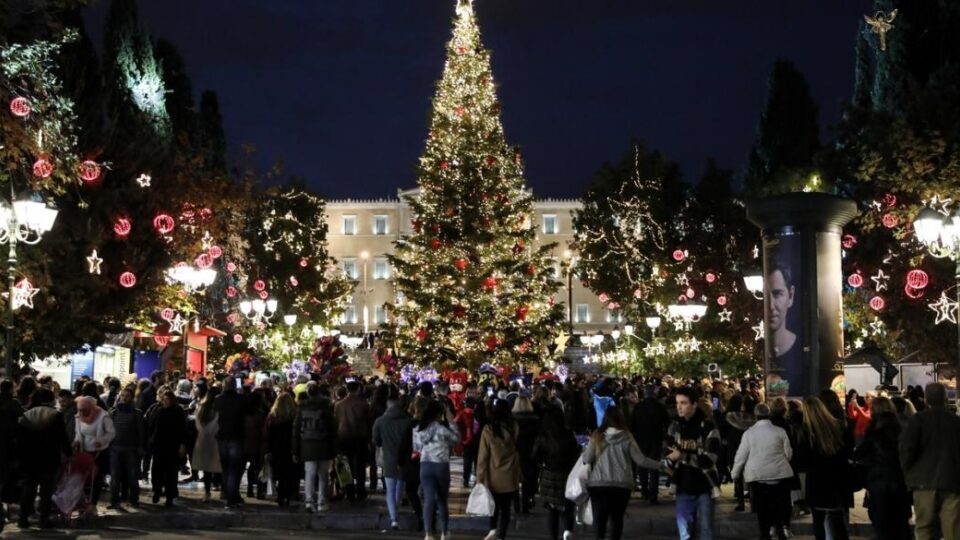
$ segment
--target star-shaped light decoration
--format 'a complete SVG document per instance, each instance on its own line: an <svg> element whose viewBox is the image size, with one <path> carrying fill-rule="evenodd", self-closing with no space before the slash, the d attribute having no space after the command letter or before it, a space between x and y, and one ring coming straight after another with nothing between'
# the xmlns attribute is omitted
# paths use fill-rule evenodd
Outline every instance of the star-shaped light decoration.
<svg viewBox="0 0 960 540"><path fill-rule="evenodd" d="M685 325L684 321L680 319L677 319L673 321L673 323L676 331L681 332L685 329Z"/></svg>
<svg viewBox="0 0 960 540"><path fill-rule="evenodd" d="M886 335L885 323L881 320L879 318L875 317L873 322L870 323L869 326L871 330L871 336L882 336Z"/></svg>
<svg viewBox="0 0 960 540"><path fill-rule="evenodd" d="M949 299L945 292L942 292L940 299L936 302L928 304L928 307L932 310L937 313L935 321L935 324L938 325L945 321L948 321L955 324L957 323L957 319L958 303Z"/></svg>
<svg viewBox="0 0 960 540"><path fill-rule="evenodd" d="M760 321L757 325L751 327L755 334L755 341L759 341L765 339L765 331L764 322Z"/></svg>
<svg viewBox="0 0 960 540"><path fill-rule="evenodd" d="M101 274L101 266L103 259L99 257L96 249L94 249L89 257L86 258L89 266L88 269L89 273L99 275Z"/></svg>
<svg viewBox="0 0 960 540"><path fill-rule="evenodd" d="M864 343L862 339L857 337L854 341L854 349L860 349L862 348Z"/></svg>
<svg viewBox="0 0 960 540"><path fill-rule="evenodd" d="M759 258L759 247L756 245L754 245L752 251L752 257L755 259Z"/></svg>
<svg viewBox="0 0 960 540"><path fill-rule="evenodd" d="M183 327L187 322L185 319L184 320L178 312L169 322L170 328L170 333L182 333Z"/></svg>
<svg viewBox="0 0 960 540"><path fill-rule="evenodd" d="M151 186L152 177L149 174L143 173L136 180L137 184L142 188L147 188Z"/></svg>
<svg viewBox="0 0 960 540"><path fill-rule="evenodd" d="M700 346L700 342L694 337L692 337L687 343L688 348L690 352L696 352L698 351Z"/></svg>
<svg viewBox="0 0 960 540"><path fill-rule="evenodd" d="M682 338L678 338L677 340L673 342L674 348L676 352L682 352L684 351L686 347L686 343L684 339Z"/></svg>
<svg viewBox="0 0 960 540"><path fill-rule="evenodd" d="M731 322L732 312L725 308L722 311L718 312L720 322Z"/></svg>
<svg viewBox="0 0 960 540"><path fill-rule="evenodd" d="M950 207L954 200L950 198L943 198L938 194L932 196L929 200L925 200L924 203L928 206L939 212L945 216L950 216Z"/></svg>
<svg viewBox="0 0 960 540"><path fill-rule="evenodd" d="M662 343L658 343L655 349L656 349L656 354L658 355L662 355L666 353L666 348L664 344Z"/></svg>
<svg viewBox="0 0 960 540"><path fill-rule="evenodd" d="M13 295L12 306L14 311L21 307L25 307L33 309L33 297L38 293L40 289L33 286L28 279L24 278L15 285L13 291Z"/></svg>
<svg viewBox="0 0 960 540"><path fill-rule="evenodd" d="M652 356L656 355L657 349L653 344L649 345L643 349L644 354L647 356Z"/></svg>
<svg viewBox="0 0 960 540"><path fill-rule="evenodd" d="M569 337L565 332L561 331L554 341L556 345L556 354L561 355L564 353Z"/></svg>
<svg viewBox="0 0 960 540"><path fill-rule="evenodd" d="M679 286L688 286L689 284L689 280L686 274L687 273L681 273L677 275L674 278L676 282Z"/></svg>
<svg viewBox="0 0 960 540"><path fill-rule="evenodd" d="M875 284L875 291L879 292L887 289L887 282L891 276L885 274L881 268L877 273L877 274L871 277L871 279Z"/></svg>
<svg viewBox="0 0 960 540"><path fill-rule="evenodd" d="M210 231L205 231L201 240L202 248L204 252L210 250L213 245L213 239L209 232Z"/></svg>
<svg viewBox="0 0 960 540"><path fill-rule="evenodd" d="M878 212L881 212L883 208L883 203L878 200L874 200L870 202L869 206L874 210Z"/></svg>

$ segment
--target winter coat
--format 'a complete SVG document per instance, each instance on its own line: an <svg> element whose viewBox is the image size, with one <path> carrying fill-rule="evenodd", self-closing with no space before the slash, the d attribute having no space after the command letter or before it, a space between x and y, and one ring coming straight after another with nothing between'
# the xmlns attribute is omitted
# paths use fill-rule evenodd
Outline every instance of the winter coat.
<svg viewBox="0 0 960 540"><path fill-rule="evenodd" d="M743 477L746 482L771 481L793 478L793 471L790 463L793 453L786 431L779 427L775 426L767 419L762 419L746 431L736 454L732 475L733 478Z"/></svg>
<svg viewBox="0 0 960 540"><path fill-rule="evenodd" d="M383 476L387 478L402 478L402 466L409 460L412 435L411 423L413 419L410 415L403 411L398 405L390 408L374 422L372 433L373 445L382 448L382 462Z"/></svg>
<svg viewBox="0 0 960 540"><path fill-rule="evenodd" d="M75 402L66 408L61 410L67 436L69 441L74 441L76 437L76 429L77 407Z"/></svg>
<svg viewBox="0 0 960 540"><path fill-rule="evenodd" d="M259 407L255 408L251 407L244 419L244 433L243 448L244 456L247 461L259 462L265 453L264 431L267 413L263 408Z"/></svg>
<svg viewBox="0 0 960 540"><path fill-rule="evenodd" d="M22 406L14 399L12 395L0 395L0 482L5 482L15 460L16 452L16 443L17 427L19 419L23 414Z"/></svg>
<svg viewBox="0 0 960 540"><path fill-rule="evenodd" d="M292 442L293 436L293 419L283 421L272 415L267 417L265 425L265 437L266 443L265 452L271 454L274 458L281 457L288 461L293 454Z"/></svg>
<svg viewBox="0 0 960 540"><path fill-rule="evenodd" d="M806 471L806 488L805 499L810 508L830 510L849 508L853 506L852 476L853 471L849 462L850 454L850 449L848 445L844 444L837 453L831 456L822 455L808 440L800 440L797 448L798 456L797 461L801 471Z"/></svg>
<svg viewBox="0 0 960 540"><path fill-rule="evenodd" d="M520 455L517 448L517 425L509 429L503 429L500 437L494 434L492 425L487 425L481 434L477 465L477 482L483 484L493 493L509 493L518 491L521 477Z"/></svg>
<svg viewBox="0 0 960 540"><path fill-rule="evenodd" d="M372 423L370 406L367 401L354 394L350 394L334 406L334 411L337 424L337 436L339 441L369 441Z"/></svg>
<svg viewBox="0 0 960 540"><path fill-rule="evenodd" d="M446 425L434 421L424 429L415 428L413 434L413 450L419 453L421 462L440 463L449 463L451 449L459 440L459 434L453 429Z"/></svg>
<svg viewBox="0 0 960 540"><path fill-rule="evenodd" d="M75 437L74 442L78 444L83 451L90 452L96 452L107 450L115 436L115 429L112 419L107 411L99 408L99 413L96 419L88 424L81 421L78 416L75 422Z"/></svg>
<svg viewBox="0 0 960 540"><path fill-rule="evenodd" d="M141 411L129 404L127 405L119 405L113 408L109 413L114 425L115 435L111 447L117 449L132 450L139 451L143 449L145 438L145 432L143 416Z"/></svg>
<svg viewBox="0 0 960 540"><path fill-rule="evenodd" d="M665 405L655 398L645 398L635 406L630 421L631 431L641 451L644 455L653 459L661 459L664 437L670 424L669 418Z"/></svg>
<svg viewBox="0 0 960 540"><path fill-rule="evenodd" d="M587 483L591 487L616 487L630 489L631 491L635 488L634 465L645 468L659 470L661 466L659 461L646 457L641 451L636 442L628 431L609 428L603 433L604 443L600 449L596 447L593 435L581 456L584 463L592 465Z"/></svg>
<svg viewBox="0 0 960 540"><path fill-rule="evenodd" d="M555 509L565 509L569 501L565 497L565 487L566 479L581 453L581 449L572 431L567 429L557 437L539 436L534 443L533 454L534 461L541 467L541 473L539 487L539 493L545 504Z"/></svg>
<svg viewBox="0 0 960 540"><path fill-rule="evenodd" d="M334 409L329 399L319 396L307 400L301 404L294 421L292 433L292 447L297 460L302 462L330 460L336 457L337 426L334 414Z"/></svg>
<svg viewBox="0 0 960 540"><path fill-rule="evenodd" d="M906 494L907 487L900 463L898 444L901 432L899 421L895 413L885 413L874 416L861 444L854 452L854 458L863 465L866 475L866 487L868 492L899 493Z"/></svg>
<svg viewBox="0 0 960 540"><path fill-rule="evenodd" d="M516 435L516 446L522 463L533 463L533 448L539 429L540 419L533 413L518 413L513 415L518 428Z"/></svg>
<svg viewBox="0 0 960 540"><path fill-rule="evenodd" d="M243 442L245 435L245 420L248 410L248 400L232 389L226 389L214 400L214 409L217 414L218 429L217 440L222 441Z"/></svg>
<svg viewBox="0 0 960 540"><path fill-rule="evenodd" d="M53 407L42 405L33 407L25 412L18 420L16 445L21 468L29 474L39 474L53 472L59 469L63 457L71 454L70 442L67 438L62 415Z"/></svg>
<svg viewBox="0 0 960 540"><path fill-rule="evenodd" d="M219 450L216 436L219 428L219 423L216 414L205 424L201 424L199 417L194 421L197 428L198 434L191 458L191 467L196 470L203 471L206 473L218 473L222 472L222 466L220 461Z"/></svg>
<svg viewBox="0 0 960 540"><path fill-rule="evenodd" d="M163 456L168 457L175 456L185 441L186 431L186 412L175 404L169 407L161 407L152 423L149 438L149 448L155 457Z"/></svg>
<svg viewBox="0 0 960 540"><path fill-rule="evenodd" d="M900 440L900 460L904 471L907 485L913 490L942 490L956 493L960 492L960 418L943 407L931 407L912 416Z"/></svg>
<svg viewBox="0 0 960 540"><path fill-rule="evenodd" d="M673 478L677 486L677 493L688 495L698 495L710 492L713 486L711 478L719 480L716 467L720 445L719 433L712 421L704 416L700 409L696 409L693 416L689 419L679 417L673 422L668 430L667 437L671 446L680 450L681 458L675 470Z"/></svg>

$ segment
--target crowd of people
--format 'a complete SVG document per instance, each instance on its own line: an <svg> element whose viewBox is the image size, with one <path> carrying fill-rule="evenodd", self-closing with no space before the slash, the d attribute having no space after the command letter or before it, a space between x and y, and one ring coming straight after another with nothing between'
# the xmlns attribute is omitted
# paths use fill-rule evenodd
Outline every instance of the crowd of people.
<svg viewBox="0 0 960 540"><path fill-rule="evenodd" d="M738 511L745 511L748 499L762 539L789 538L792 519L810 512L816 539L845 540L855 491L866 489L865 503L878 539L960 539L960 417L948 410L946 389L938 383L900 393L872 392L841 397L829 390L802 400L765 399L761 385L748 381L690 381L637 377L631 379L576 375L562 382L554 378L501 380L489 376L452 389L448 381L401 382L390 377L349 378L336 384L304 377L290 384L266 377L252 384L231 375L191 381L157 371L149 378L125 385L113 377L102 383L81 379L73 389L61 389L47 377L0 381L0 488L5 502L19 502L18 525L26 529L35 514L41 527L52 527L53 493L69 458L83 455L97 465L87 494L93 511L109 486L109 508L140 505L140 481L150 479L153 504L175 505L181 475L202 483L206 502L216 488L227 509L242 508L241 479L246 475L246 498L267 498L268 482L280 507L299 505L306 512L326 512L336 500L362 501L382 484L392 529L397 529L404 500L413 510L426 540L450 539L451 455L463 456L462 486L485 485L495 503L486 540L507 539L512 512L526 514L543 507L551 539L571 539L578 516L589 506L596 539L622 539L625 515L638 489L644 505L656 505L664 488L674 493L678 537L712 539L715 507L722 484L733 482ZM589 503L576 504L566 496L570 475L577 466L583 467Z"/></svg>

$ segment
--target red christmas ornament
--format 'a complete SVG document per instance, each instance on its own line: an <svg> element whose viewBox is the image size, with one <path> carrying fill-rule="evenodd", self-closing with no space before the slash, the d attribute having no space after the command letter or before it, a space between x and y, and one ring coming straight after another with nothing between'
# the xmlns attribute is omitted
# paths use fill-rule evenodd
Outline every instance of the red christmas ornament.
<svg viewBox="0 0 960 540"><path fill-rule="evenodd" d="M464 271L468 266L468 261L463 258L459 258L454 261L454 266L460 271Z"/></svg>
<svg viewBox="0 0 960 540"><path fill-rule="evenodd" d="M906 280L907 286L913 289L921 290L927 287L929 283L929 276L925 271L918 269L912 269L907 273Z"/></svg>
<svg viewBox="0 0 960 540"><path fill-rule="evenodd" d="M525 306L519 306L516 310L515 314L518 321L525 321L530 308L524 305Z"/></svg>
<svg viewBox="0 0 960 540"><path fill-rule="evenodd" d="M496 158L493 156L487 156L486 160L486 164L488 168L492 168L496 163Z"/></svg>
<svg viewBox="0 0 960 540"><path fill-rule="evenodd" d="M430 248L434 250L438 250L442 245L441 241L437 238L433 238L430 242Z"/></svg>
<svg viewBox="0 0 960 540"><path fill-rule="evenodd" d="M521 241L519 242L513 246L512 250L513 254L517 255L521 254L524 248L523 242Z"/></svg>
<svg viewBox="0 0 960 540"><path fill-rule="evenodd" d="M199 216L202 221L206 221L212 218L213 214L212 210L208 208L202 208L199 212Z"/></svg>
<svg viewBox="0 0 960 540"><path fill-rule="evenodd" d="M81 163L78 168L82 179L86 182L92 182L96 180L100 177L101 171L100 165L96 162L92 160L86 160Z"/></svg>
<svg viewBox="0 0 960 540"><path fill-rule="evenodd" d="M894 215L890 213L887 213L882 216L882 224L887 228L892 228L896 227L899 223L899 219Z"/></svg>
<svg viewBox="0 0 960 540"><path fill-rule="evenodd" d="M857 242L857 238L851 234L845 234L842 238L842 245L844 249L851 249L856 246Z"/></svg>
<svg viewBox="0 0 960 540"><path fill-rule="evenodd" d="M448 217L453 217L455 214L455 210L451 207L445 209L445 216Z"/></svg>
<svg viewBox="0 0 960 540"><path fill-rule="evenodd" d="M169 321L173 319L176 313L172 308L165 308L161 310L160 315L161 318L166 321Z"/></svg>
<svg viewBox="0 0 960 540"><path fill-rule="evenodd" d="M415 219L411 221L412 226L415 232L420 233L422 229L422 225L423 225L422 221L418 219Z"/></svg>
<svg viewBox="0 0 960 540"><path fill-rule="evenodd" d="M848 276L847 281L848 285L854 288L858 288L862 286L864 281L863 276L859 273L853 273Z"/></svg>
<svg viewBox="0 0 960 540"><path fill-rule="evenodd" d="M204 269L209 268L213 265L213 260L211 256L206 253L202 253L195 258L194 264L199 268Z"/></svg>
<svg viewBox="0 0 960 540"><path fill-rule="evenodd" d="M175 229L175 221L173 217L167 214L158 214L153 220L153 227L161 234L166 234Z"/></svg>
<svg viewBox="0 0 960 540"><path fill-rule="evenodd" d="M131 272L123 272L119 277L119 284L125 288L132 288L136 284L137 280L136 276Z"/></svg>
<svg viewBox="0 0 960 540"><path fill-rule="evenodd" d="M458 47L457 50L458 54L464 55L467 51L467 50L465 47Z"/></svg>
<svg viewBox="0 0 960 540"><path fill-rule="evenodd" d="M910 285L905 285L904 290L905 294L911 299L918 299L923 297L925 293L923 289L915 289L909 286Z"/></svg>
<svg viewBox="0 0 960 540"><path fill-rule="evenodd" d="M307 268L305 267L309 266L309 260L306 258L301 258L299 263L302 268Z"/></svg>
<svg viewBox="0 0 960 540"><path fill-rule="evenodd" d="M609 302L610 298L608 294L604 292L603 292L598 295L598 300L602 303L606 304L605 303Z"/></svg>
<svg viewBox="0 0 960 540"><path fill-rule="evenodd" d="M888 193L883 196L883 201L885 205L889 208L895 206L897 202L897 197L890 193Z"/></svg>
<svg viewBox="0 0 960 540"><path fill-rule="evenodd" d="M10 110L13 115L22 118L28 116L32 111L32 107L28 99L24 97L17 97L10 101Z"/></svg>
<svg viewBox="0 0 960 540"><path fill-rule="evenodd" d="M260 291L258 294L260 298L260 299L265 300L269 297L269 293L266 291Z"/></svg>
<svg viewBox="0 0 960 540"><path fill-rule="evenodd" d="M484 286L489 292L495 289L498 283L497 279L489 275L484 281Z"/></svg>
<svg viewBox="0 0 960 540"><path fill-rule="evenodd" d="M499 340L495 336L491 336L486 339L485 344L489 351L494 351L499 344Z"/></svg>
<svg viewBox="0 0 960 540"><path fill-rule="evenodd" d="M715 282L717 278L715 273L709 272L705 275L705 278L706 282L711 284Z"/></svg>
<svg viewBox="0 0 960 540"><path fill-rule="evenodd" d="M231 298L235 297L238 293L237 289L233 286L232 285L227 287L225 291L227 296L227 297Z"/></svg>
<svg viewBox="0 0 960 540"><path fill-rule="evenodd" d="M428 334L427 330L420 328L416 333L416 338L418 342L423 342L427 338Z"/></svg>
<svg viewBox="0 0 960 540"><path fill-rule="evenodd" d="M214 259L217 259L221 257L223 252L222 248L218 246L214 245L208 250L208 254Z"/></svg>
<svg viewBox="0 0 960 540"><path fill-rule="evenodd" d="M447 161L441 161L439 164L439 166L440 170L444 170L444 171L449 169L449 165Z"/></svg>
<svg viewBox="0 0 960 540"><path fill-rule="evenodd" d="M455 305L453 308L453 313L456 318L461 318L465 316L467 311L465 307L461 305Z"/></svg>
<svg viewBox="0 0 960 540"><path fill-rule="evenodd" d="M716 303L721 306L725 306L727 304L728 300L727 296L725 295L721 295L716 299Z"/></svg>
<svg viewBox="0 0 960 540"><path fill-rule="evenodd" d="M465 108L461 106L462 107L458 107L455 109L455 113L457 117L463 117L465 113Z"/></svg>
<svg viewBox="0 0 960 540"><path fill-rule="evenodd" d="M117 217L114 222L113 229L117 236L122 237L127 237L130 233L132 229L132 223L128 218L124 217Z"/></svg>
<svg viewBox="0 0 960 540"><path fill-rule="evenodd" d="M228 262L226 266L226 270L231 273L236 271L238 269L237 268L236 264L232 262Z"/></svg>
<svg viewBox="0 0 960 540"><path fill-rule="evenodd" d="M52 173L54 168L50 161L44 157L40 157L34 162L32 169L33 175L40 178L48 178Z"/></svg>
<svg viewBox="0 0 960 540"><path fill-rule="evenodd" d="M253 286L254 290L260 292L260 291L264 291L266 288L266 284L262 279L258 279L254 281Z"/></svg>
<svg viewBox="0 0 960 540"><path fill-rule="evenodd" d="M529 265L527 269L527 273L530 275L535 275L537 272L537 268L535 265L531 264L532 265Z"/></svg>
<svg viewBox="0 0 960 540"><path fill-rule="evenodd" d="M153 339L156 345L160 347L166 347L170 340L170 336L154 335Z"/></svg>
<svg viewBox="0 0 960 540"><path fill-rule="evenodd" d="M243 338L242 335L238 334L234 334L233 336L233 340L235 344L239 344L243 342Z"/></svg>
<svg viewBox="0 0 960 540"><path fill-rule="evenodd" d="M672 254L672 258L677 262L681 262L686 258L686 254L683 250L677 249Z"/></svg>
<svg viewBox="0 0 960 540"><path fill-rule="evenodd" d="M870 307L876 311L880 311L884 309L886 304L885 300L879 296L875 296L870 299L869 303Z"/></svg>

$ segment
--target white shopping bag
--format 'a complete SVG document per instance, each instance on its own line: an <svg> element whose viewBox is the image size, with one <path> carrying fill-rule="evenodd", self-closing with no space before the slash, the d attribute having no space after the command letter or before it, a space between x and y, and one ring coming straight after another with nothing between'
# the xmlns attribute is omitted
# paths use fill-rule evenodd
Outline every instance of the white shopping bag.
<svg viewBox="0 0 960 540"><path fill-rule="evenodd" d="M580 523L588 526L593 525L594 519L593 520L592 506L591 502L588 498L584 503L582 503L578 509L578 516Z"/></svg>
<svg viewBox="0 0 960 540"><path fill-rule="evenodd" d="M590 472L591 466L583 462L582 459L578 459L576 463L568 476L564 494L567 499L579 504L583 503L588 497L587 486L587 481Z"/></svg>
<svg viewBox="0 0 960 540"><path fill-rule="evenodd" d="M476 516L492 516L495 511L495 502L489 489L481 483L477 483L472 490L469 497L466 509L466 514Z"/></svg>

